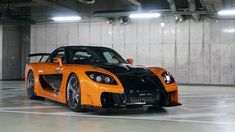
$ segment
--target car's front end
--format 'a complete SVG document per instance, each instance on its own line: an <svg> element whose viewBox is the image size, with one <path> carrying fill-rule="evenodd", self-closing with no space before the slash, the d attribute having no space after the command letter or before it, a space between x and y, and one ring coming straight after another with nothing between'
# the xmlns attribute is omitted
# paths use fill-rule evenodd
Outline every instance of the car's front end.
<svg viewBox="0 0 235 132"><path fill-rule="evenodd" d="M101 108L115 108L132 107L136 107L145 105L160 106L160 107L167 106L175 106L179 105L178 100L178 89L176 80L165 70L161 68L151 67L147 68L142 66L133 66L128 64L114 65L107 65L101 64L103 65L95 65L95 71L89 70L85 72L86 76L94 83L85 83L87 89L85 90L87 94L84 100L89 100L88 102L84 102L84 106L93 106Z"/></svg>
<svg viewBox="0 0 235 132"><path fill-rule="evenodd" d="M77 75L80 82L81 88L81 106L89 106L101 108L110 108L140 106L146 105L161 106L172 106L179 105L178 100L178 89L176 80L164 69L156 67L147 67L136 65L128 64L128 62L112 49L103 47L73 47L69 47L69 55L68 64L78 64L79 69L77 71Z"/></svg>

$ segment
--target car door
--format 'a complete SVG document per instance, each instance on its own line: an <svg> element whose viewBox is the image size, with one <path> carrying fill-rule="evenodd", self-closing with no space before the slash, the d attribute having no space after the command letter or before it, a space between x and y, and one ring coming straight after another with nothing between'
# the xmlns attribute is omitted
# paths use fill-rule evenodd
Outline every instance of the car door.
<svg viewBox="0 0 235 132"><path fill-rule="evenodd" d="M48 60L40 65L39 76L39 80L43 89L49 91L47 90L54 92L59 92L60 90L61 85L63 77L63 65L59 65L58 63L53 62L53 59L56 57L61 57L63 61L64 64L65 60L65 52L64 48L61 48L54 51L51 56L49 56Z"/></svg>

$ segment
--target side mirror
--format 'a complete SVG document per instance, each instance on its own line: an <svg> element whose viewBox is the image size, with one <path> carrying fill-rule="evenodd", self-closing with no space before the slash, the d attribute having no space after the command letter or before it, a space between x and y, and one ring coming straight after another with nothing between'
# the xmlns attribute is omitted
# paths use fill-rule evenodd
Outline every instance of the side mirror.
<svg viewBox="0 0 235 132"><path fill-rule="evenodd" d="M56 63L58 63L61 67L62 65L62 58L60 57L55 57L54 59L53 57L53 62Z"/></svg>
<svg viewBox="0 0 235 132"><path fill-rule="evenodd" d="M133 59L128 58L127 60L128 64L131 64L132 66L133 62Z"/></svg>

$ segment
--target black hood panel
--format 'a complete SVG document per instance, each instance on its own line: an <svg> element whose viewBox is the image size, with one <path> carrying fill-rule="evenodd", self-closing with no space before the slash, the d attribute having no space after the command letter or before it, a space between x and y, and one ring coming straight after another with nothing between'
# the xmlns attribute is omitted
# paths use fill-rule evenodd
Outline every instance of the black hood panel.
<svg viewBox="0 0 235 132"><path fill-rule="evenodd" d="M121 64L119 65L95 65L98 67L102 68L111 72L116 75L122 84L124 88L125 97L127 102L135 102L137 101L133 101L133 97L142 97L145 99L147 96L148 98L147 102L154 102L160 99L156 99L156 97L160 98L160 96L158 95L165 96L167 94L158 76L157 76L145 67L141 66L134 66L127 64Z"/></svg>
<svg viewBox="0 0 235 132"><path fill-rule="evenodd" d="M143 66L135 66L127 64L113 65L108 64L104 64L102 65L95 65L98 67L102 68L111 72L117 76L121 82L124 88L126 93L127 93L131 90L129 89L138 89L140 90L145 89L149 89L152 91L159 89L159 87L163 87L163 86L159 78L153 73L145 67Z"/></svg>
<svg viewBox="0 0 235 132"><path fill-rule="evenodd" d="M111 72L115 74L115 75L128 74L153 74L153 73L148 70L148 69L143 66L135 66L128 64L115 64L117 65L111 64L97 64L99 65L94 65L101 68L102 68Z"/></svg>

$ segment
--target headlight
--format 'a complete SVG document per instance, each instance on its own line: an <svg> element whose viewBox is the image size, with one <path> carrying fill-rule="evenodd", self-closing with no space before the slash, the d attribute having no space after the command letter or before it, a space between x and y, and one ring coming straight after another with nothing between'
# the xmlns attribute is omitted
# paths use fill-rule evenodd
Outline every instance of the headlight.
<svg viewBox="0 0 235 132"><path fill-rule="evenodd" d="M164 72L162 75L162 76L164 80L167 84L174 83L175 81L175 80L169 72Z"/></svg>
<svg viewBox="0 0 235 132"><path fill-rule="evenodd" d="M113 77L109 75L103 73L95 72L86 72L86 73L90 79L91 79L96 82L101 83L108 84L117 85L117 83Z"/></svg>

